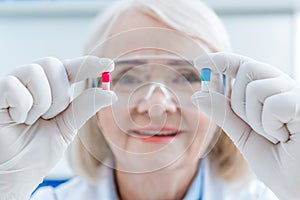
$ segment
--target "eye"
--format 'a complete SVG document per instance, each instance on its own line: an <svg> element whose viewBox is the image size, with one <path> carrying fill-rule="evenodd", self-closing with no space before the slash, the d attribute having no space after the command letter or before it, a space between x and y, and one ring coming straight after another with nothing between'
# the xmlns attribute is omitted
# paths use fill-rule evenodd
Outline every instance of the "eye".
<svg viewBox="0 0 300 200"><path fill-rule="evenodd" d="M172 81L179 82L187 82L191 83L200 82L200 78L199 78L198 74L191 72L184 72L182 73Z"/></svg>
<svg viewBox="0 0 300 200"><path fill-rule="evenodd" d="M137 84L142 82L142 80L140 80L138 76L126 74L121 76L114 78L116 79L113 79L114 84Z"/></svg>

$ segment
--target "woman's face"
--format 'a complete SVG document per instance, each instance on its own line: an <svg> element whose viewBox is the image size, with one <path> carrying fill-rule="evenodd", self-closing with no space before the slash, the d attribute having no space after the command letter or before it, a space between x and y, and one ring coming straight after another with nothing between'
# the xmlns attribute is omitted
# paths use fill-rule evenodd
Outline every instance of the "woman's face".
<svg viewBox="0 0 300 200"><path fill-rule="evenodd" d="M114 155L116 167L119 170L139 173L153 171L169 166L178 167L198 161L212 139L215 126L210 124L210 120L199 111L190 101L190 96L200 88L199 76L196 70L179 56L188 57L200 56L205 51L197 50L188 43L184 37L170 36L165 36L163 32L158 37L148 31L141 31L133 31L124 37L118 37L107 45L104 50L105 57L117 58L115 70L111 74L112 89L118 95L118 101L113 106L104 108L97 113L98 124ZM113 35L126 31L145 27L170 28L148 15L131 9L117 21L112 31ZM139 41L147 40L153 48L137 48ZM185 55L178 56L178 52Z"/></svg>

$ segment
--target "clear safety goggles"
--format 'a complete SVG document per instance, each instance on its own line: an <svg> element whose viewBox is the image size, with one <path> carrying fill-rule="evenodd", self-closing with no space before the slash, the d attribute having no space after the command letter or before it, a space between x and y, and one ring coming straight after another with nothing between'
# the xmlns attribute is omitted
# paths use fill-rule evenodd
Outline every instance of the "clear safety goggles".
<svg viewBox="0 0 300 200"><path fill-rule="evenodd" d="M191 60L185 59L175 55L141 55L137 56L133 56L114 59L115 65L115 70L110 75L110 88L115 92L118 97L118 101L125 103L130 106L136 106L140 101L152 98L153 94L157 92L164 96L164 98L171 100L177 104L177 106L185 106L191 103L190 99L191 95L197 91L201 90L201 73L193 65L193 61ZM223 76L215 73L211 73L209 88L212 91L223 93L224 89L224 85ZM102 87L102 82L101 78L91 79L90 84L93 87Z"/></svg>

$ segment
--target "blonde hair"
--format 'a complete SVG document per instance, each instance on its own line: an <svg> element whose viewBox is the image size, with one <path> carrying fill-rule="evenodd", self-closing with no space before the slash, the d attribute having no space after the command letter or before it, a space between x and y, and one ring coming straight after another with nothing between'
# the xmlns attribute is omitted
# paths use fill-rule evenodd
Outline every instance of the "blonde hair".
<svg viewBox="0 0 300 200"><path fill-rule="evenodd" d="M94 23L91 36L87 42L84 50L86 54L91 54L95 45L104 41L108 38L112 27L120 15L132 8L140 10L159 20L175 30L182 32L191 37L201 41L211 52L222 51L230 51L230 43L226 32L221 22L214 12L198 0L128 0L115 3L103 13L98 16ZM72 145L71 159L72 165L76 173L85 178L91 182L95 182L101 165L101 161L113 155L97 125L96 116L94 116L80 129L78 135ZM232 180L242 176L247 170L247 166L244 160L232 142L223 131L217 143L210 153L209 156L210 161L214 163L216 174L220 177L227 180ZM94 157L91 149L85 147L85 145L98 143L96 146L101 147L100 152L97 148L97 158Z"/></svg>

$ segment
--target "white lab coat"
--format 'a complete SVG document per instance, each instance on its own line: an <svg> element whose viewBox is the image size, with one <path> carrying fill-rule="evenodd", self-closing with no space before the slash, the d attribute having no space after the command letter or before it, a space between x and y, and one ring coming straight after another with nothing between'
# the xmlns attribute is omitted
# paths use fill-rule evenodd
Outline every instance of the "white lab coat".
<svg viewBox="0 0 300 200"><path fill-rule="evenodd" d="M115 189L112 170L108 168L103 168L103 177L96 186L89 185L86 181L78 177L76 177L54 189L50 187L45 187L40 189L32 196L31 200L98 200L114 200L118 199ZM202 200L278 200L278 198L261 182L254 177L246 181L244 180L233 182L228 182L218 179L212 178L208 162L203 159L204 169L204 183ZM198 174L188 191L184 200L196 200L199 195L199 188L195 182L199 174Z"/></svg>

